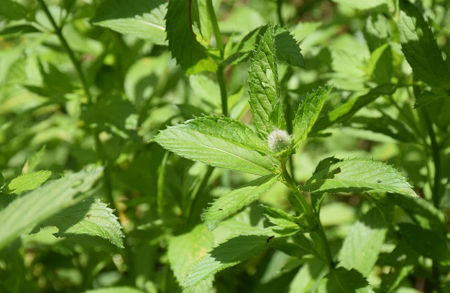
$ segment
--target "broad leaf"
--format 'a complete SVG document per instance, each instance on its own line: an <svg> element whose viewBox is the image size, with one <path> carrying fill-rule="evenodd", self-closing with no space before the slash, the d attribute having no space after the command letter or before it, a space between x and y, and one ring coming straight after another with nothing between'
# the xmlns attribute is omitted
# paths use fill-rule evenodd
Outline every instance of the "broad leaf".
<svg viewBox="0 0 450 293"><path fill-rule="evenodd" d="M368 70L367 68L368 73L379 85L386 84L390 83L393 71L393 63L392 50L390 44L384 44L372 52L368 65Z"/></svg>
<svg viewBox="0 0 450 293"><path fill-rule="evenodd" d="M190 8L189 1L169 1L167 14L166 15L166 21L167 39L169 43L169 49L177 62L187 73L196 73L202 71L216 71L216 66L208 57L206 50L196 39L196 37L192 29L192 23L190 23Z"/></svg>
<svg viewBox="0 0 450 293"><path fill-rule="evenodd" d="M8 185L9 190L14 193L20 193L24 191L32 190L42 185L51 175L51 171L42 170L40 171L34 172L21 175L13 179Z"/></svg>
<svg viewBox="0 0 450 293"><path fill-rule="evenodd" d="M277 59L285 62L289 64L294 66L301 67L304 65L303 56L301 55L300 48L299 44L297 42L289 32L288 30L279 28L275 36L275 43Z"/></svg>
<svg viewBox="0 0 450 293"><path fill-rule="evenodd" d="M166 44L166 38L164 18L167 10L167 2L162 0L154 0L150 1L142 0L135 0L131 1L123 0L106 0L97 8L97 12L93 20L96 25L108 28L123 34L129 35L133 35L139 38L145 39L161 45Z"/></svg>
<svg viewBox="0 0 450 293"><path fill-rule="evenodd" d="M209 228L212 229L216 227L217 223L241 210L243 208L259 198L260 195L267 191L270 187L274 185L279 176L269 175L251 182L245 186L225 194L213 202L213 203L207 210L204 215L204 219Z"/></svg>
<svg viewBox="0 0 450 293"><path fill-rule="evenodd" d="M344 268L340 267L335 269L334 269L322 280L320 285L317 291L319 293L325 293L329 292L338 293L346 293L350 292L361 293L368 293L373 291L367 282L361 274L354 270L347 270Z"/></svg>
<svg viewBox="0 0 450 293"><path fill-rule="evenodd" d="M2 16L10 20L20 20L26 18L27 12L26 8L16 1L8 0L3 0L1 1L0 10L0 16Z"/></svg>
<svg viewBox="0 0 450 293"><path fill-rule="evenodd" d="M85 293L143 293L145 292L138 289L131 287L119 286L117 287L102 288L85 291Z"/></svg>
<svg viewBox="0 0 450 293"><path fill-rule="evenodd" d="M254 124L261 137L265 138L275 129L285 129L286 123L284 119L281 102L277 68L277 60L274 41L274 26L269 26L262 37L258 46L252 58L249 73L249 85L250 105Z"/></svg>
<svg viewBox="0 0 450 293"><path fill-rule="evenodd" d="M387 5L387 0L360 0L356 1L350 0L332 0L335 2L339 4L347 6L352 8L364 10L368 9L372 9L379 6Z"/></svg>
<svg viewBox="0 0 450 293"><path fill-rule="evenodd" d="M177 280L180 285L185 284L185 280L192 268L200 259L204 257L209 250L213 247L214 242L214 238L211 232L203 225L197 225L192 231L170 239L168 249L168 256L171 267ZM193 292L206 292L212 287L213 277L212 275L196 284L195 286L190 287L184 291Z"/></svg>
<svg viewBox="0 0 450 293"><path fill-rule="evenodd" d="M183 286L188 287L193 286L204 280L209 278L218 272L226 268L233 266L258 254L264 249L268 247L267 238L269 236L255 235L247 235L243 236L239 236L228 240L217 246L196 264L185 280Z"/></svg>
<svg viewBox="0 0 450 293"><path fill-rule="evenodd" d="M81 202L58 213L47 220L41 226L55 226L59 228L59 235L64 236L73 234L80 235L87 235L99 237L107 240L118 247L123 248L123 234L119 223L112 210L104 203L99 200L89 199Z"/></svg>
<svg viewBox="0 0 450 293"><path fill-rule="evenodd" d="M332 88L326 87L322 87L308 94L298 108L294 120L293 128L294 138L294 148L298 147L306 138L311 130L318 117L323 106Z"/></svg>
<svg viewBox="0 0 450 293"><path fill-rule="evenodd" d="M183 157L210 165L218 167L246 172L259 175L267 175L274 172L274 168L271 159L266 156L261 155L258 151L252 149L254 141L250 140L247 145L247 135L252 135L247 132L247 128L243 125L234 123L228 124L229 128L225 129L215 127L215 125L221 125L225 126L225 120L219 120L218 124L209 118L204 119L200 118L175 126L170 127L162 131L156 136L154 140L167 149Z"/></svg>
<svg viewBox="0 0 450 293"><path fill-rule="evenodd" d="M0 212L0 241L0 248L3 248L6 244L26 231L46 219L60 211L76 203L75 195L88 191L101 175L101 168L96 169L81 171L77 173L69 175L45 185L15 200Z"/></svg>
<svg viewBox="0 0 450 293"><path fill-rule="evenodd" d="M322 168L316 170L314 175L308 180L302 189L311 192L384 192L401 194L414 197L416 195L406 180L397 170L390 166L381 162L374 161L366 159L360 159L338 160L329 158L322 161L327 163L322 164Z"/></svg>
<svg viewBox="0 0 450 293"><path fill-rule="evenodd" d="M313 292L319 281L323 275L324 268L324 264L316 259L313 259L306 262L298 271L294 278L290 284L289 293L306 293Z"/></svg>
<svg viewBox="0 0 450 293"><path fill-rule="evenodd" d="M359 219L351 228L349 233L345 239L339 255L340 265L348 269L354 269L360 272L363 276L367 277L371 271L376 262L386 235L387 229L387 225L381 213L377 209L373 208Z"/></svg>
<svg viewBox="0 0 450 293"><path fill-rule="evenodd" d="M432 86L443 87L448 87L450 83L450 75L432 32L427 23L424 19L421 12L412 4L406 0L400 0L400 17L398 23L398 27L400 34L400 41L402 46L402 50L408 62L411 66L416 78L420 79Z"/></svg>

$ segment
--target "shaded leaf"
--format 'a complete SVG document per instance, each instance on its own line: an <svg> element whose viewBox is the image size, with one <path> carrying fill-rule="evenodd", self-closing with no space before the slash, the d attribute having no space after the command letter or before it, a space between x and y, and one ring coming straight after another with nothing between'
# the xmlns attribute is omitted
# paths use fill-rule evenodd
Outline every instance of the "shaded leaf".
<svg viewBox="0 0 450 293"><path fill-rule="evenodd" d="M74 174L68 175L43 186L15 200L0 212L0 221L3 225L0 225L0 248L4 247L6 244L42 221L62 210L76 203L75 195L88 191L101 175L101 167L96 169L84 170Z"/></svg>
<svg viewBox="0 0 450 293"><path fill-rule="evenodd" d="M42 185L51 175L51 171L43 170L40 171L24 174L11 180L11 181L8 185L9 190L14 193L20 193L24 191L32 190Z"/></svg>
<svg viewBox="0 0 450 293"><path fill-rule="evenodd" d="M341 267L334 269L322 280L317 292L320 293L332 292L335 293L346 293L350 292L361 293L368 293L373 291L367 282L361 274L354 270L347 270L344 268Z"/></svg>

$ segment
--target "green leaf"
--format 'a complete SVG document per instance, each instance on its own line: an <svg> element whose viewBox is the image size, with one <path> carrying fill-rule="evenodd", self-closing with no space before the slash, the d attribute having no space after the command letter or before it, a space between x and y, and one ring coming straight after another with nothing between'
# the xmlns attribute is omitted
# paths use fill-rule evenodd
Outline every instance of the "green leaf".
<svg viewBox="0 0 450 293"><path fill-rule="evenodd" d="M398 23L398 27L400 35L400 40L403 52L414 73L415 77L422 80L432 86L441 87L448 87L450 82L448 69L442 57L442 54L438 47L432 32L419 10L407 0L400 0L400 17Z"/></svg>
<svg viewBox="0 0 450 293"><path fill-rule="evenodd" d="M391 83L390 82L393 72L393 63L392 50L390 44L384 44L376 49L371 55L368 65L368 70L367 68L368 73L379 85Z"/></svg>
<svg viewBox="0 0 450 293"><path fill-rule="evenodd" d="M317 291L319 293L325 293L329 292L338 293L346 293L350 292L361 293L366 293L373 292L368 283L361 274L354 270L346 270L345 268L339 267L340 268L333 269L321 282Z"/></svg>
<svg viewBox="0 0 450 293"><path fill-rule="evenodd" d="M165 148L183 157L217 167L241 171L259 175L267 175L274 172L274 168L271 159L262 155L257 151L252 148L258 144L254 138L255 134L252 134L250 129L236 121L221 118L217 119L210 117L206 117L188 121L186 123L170 127L162 131L155 137L155 141ZM223 126L222 128L215 126Z"/></svg>
<svg viewBox="0 0 450 293"><path fill-rule="evenodd" d="M108 28L123 34L131 35L154 42L155 44L166 45L166 38L164 18L167 10L167 2L162 0L152 0L154 1L138 0L129 1L125 0L105 0L98 8L93 21L96 25Z"/></svg>
<svg viewBox="0 0 450 293"><path fill-rule="evenodd" d="M168 249L168 257L171 267L178 282L181 285L185 284L186 279L193 266L206 255L209 250L214 246L214 238L211 231L209 231L207 227L203 225L199 225L189 232L170 239ZM212 286L213 276L210 276L191 287L186 291L192 292L207 292Z"/></svg>
<svg viewBox="0 0 450 293"><path fill-rule="evenodd" d="M304 293L315 292L314 287L320 279L322 274L323 277L324 264L316 259L311 259L304 264L299 270L291 282L289 292L292 293Z"/></svg>
<svg viewBox="0 0 450 293"><path fill-rule="evenodd" d="M80 235L87 235L99 237L107 240L118 247L123 248L123 234L119 223L112 210L104 203L99 200L88 199L66 209L53 216L44 222L41 226L55 226L59 228L59 235L64 236L73 234Z"/></svg>
<svg viewBox="0 0 450 293"><path fill-rule="evenodd" d="M385 238L387 230L387 226L382 214L377 209L373 208L359 219L351 228L345 239L339 255L340 265L347 269L354 269L360 272L363 276L367 277L376 263L379 254Z"/></svg>
<svg viewBox="0 0 450 293"><path fill-rule="evenodd" d="M278 28L278 31L275 36L275 43L277 59L285 62L293 66L301 67L304 66L303 56L302 56L299 44L297 42L289 32L288 30L282 28Z"/></svg>
<svg viewBox="0 0 450 293"><path fill-rule="evenodd" d="M102 288L90 290L85 291L85 293L143 293L145 292L138 289L130 287L122 286L120 286L118 287Z"/></svg>
<svg viewBox="0 0 450 293"><path fill-rule="evenodd" d="M420 254L442 263L444 265L450 265L450 251L447 244L446 233L438 233L435 231L422 228L420 226L409 223L400 223L398 226L398 232L403 240L416 251Z"/></svg>
<svg viewBox="0 0 450 293"><path fill-rule="evenodd" d="M353 8L362 10L371 9L376 8L374 7L380 6L387 5L387 0L360 0L356 1L350 0L332 0L340 5L344 5Z"/></svg>
<svg viewBox="0 0 450 293"><path fill-rule="evenodd" d="M2 16L10 20L21 20L25 18L26 18L27 12L26 8L19 3L15 1L7 0L3 0L1 1L0 10L0 16Z"/></svg>
<svg viewBox="0 0 450 293"><path fill-rule="evenodd" d="M302 189L311 192L384 192L401 194L413 197L417 197L406 180L397 170L390 166L381 162L374 161L367 159L360 159L338 160L331 158L327 158L321 162L325 162L320 169L316 170L314 174L306 183Z"/></svg>
<svg viewBox="0 0 450 293"><path fill-rule="evenodd" d="M293 127L294 139L294 148L296 148L305 140L319 116L321 110L331 90L331 87L321 87L312 92L308 94L298 108L295 115Z"/></svg>
<svg viewBox="0 0 450 293"><path fill-rule="evenodd" d="M233 266L258 254L265 248L269 246L267 242L267 236L255 235L247 235L245 236L239 236L228 240L218 245L196 264L188 275L183 284L184 287L188 287L193 286L204 280L209 278L218 272L226 268Z"/></svg>
<svg viewBox="0 0 450 293"><path fill-rule="evenodd" d="M26 194L15 200L0 212L0 241L0 249L20 235L39 223L60 211L76 203L75 195L88 191L101 175L101 167L96 169L84 170L74 174L68 175L60 179L54 181Z"/></svg>
<svg viewBox="0 0 450 293"><path fill-rule="evenodd" d="M51 175L51 171L44 170L40 171L24 174L17 177L11 180L11 181L8 185L9 190L14 193L20 193L24 191L32 190L42 185Z"/></svg>
<svg viewBox="0 0 450 293"><path fill-rule="evenodd" d="M188 74L193 74L202 71L216 71L216 64L209 59L206 50L196 39L196 37L192 29L192 23L190 23L190 8L189 1L169 1L168 10L166 16L167 39L169 43L169 49L177 62Z"/></svg>
<svg viewBox="0 0 450 293"><path fill-rule="evenodd" d="M292 215L278 208L273 207L265 206L265 216L270 223L274 225L273 229L278 232L282 234L288 234L294 232L298 232L301 228L297 222L299 221Z"/></svg>
<svg viewBox="0 0 450 293"><path fill-rule="evenodd" d="M371 90L367 93L353 97L343 104L339 106L325 115L321 116L313 128L312 132L316 132L323 129L327 128L333 124L345 122L349 119L362 108L374 101L382 95L390 95L395 91L395 87L391 85L383 85L375 88Z"/></svg>
<svg viewBox="0 0 450 293"><path fill-rule="evenodd" d="M207 210L204 215L204 220L210 229L214 229L220 221L232 215L259 198L260 195L264 193L277 182L278 176L269 175L250 182L250 183L245 186L225 194L213 202L213 203Z"/></svg>
<svg viewBox="0 0 450 293"><path fill-rule="evenodd" d="M262 37L257 48L252 57L249 73L249 91L250 99L249 101L253 117L253 121L256 128L261 137L265 138L275 129L285 129L286 123L284 119L281 102L277 68L277 60L274 41L274 26L269 26Z"/></svg>

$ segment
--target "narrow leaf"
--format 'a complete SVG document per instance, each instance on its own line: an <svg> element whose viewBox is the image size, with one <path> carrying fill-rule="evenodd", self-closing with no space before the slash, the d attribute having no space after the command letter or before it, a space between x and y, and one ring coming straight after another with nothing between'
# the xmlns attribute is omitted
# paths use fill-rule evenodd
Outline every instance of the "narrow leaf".
<svg viewBox="0 0 450 293"><path fill-rule="evenodd" d="M262 37L258 46L252 58L249 73L249 85L250 105L254 124L260 136L265 138L276 128L281 129L285 129L286 123L284 119L281 103L277 67L277 60L274 41L274 26L269 26Z"/></svg>
<svg viewBox="0 0 450 293"><path fill-rule="evenodd" d="M383 217L379 211L374 208L360 218L351 228L349 233L345 239L339 255L340 264L345 268L349 269L354 269L360 272L363 276L367 277L371 271L376 262L386 235L387 230L387 226Z"/></svg>
<svg viewBox="0 0 450 293"><path fill-rule="evenodd" d="M294 134L294 148L298 147L306 138L313 127L314 124L319 116L321 110L331 90L331 87L322 87L308 94L298 108L294 120L293 130Z"/></svg>
<svg viewBox="0 0 450 293"><path fill-rule="evenodd" d="M450 83L448 69L445 64L432 32L422 15L416 7L407 0L400 0L400 17L398 23L398 27L400 34L400 40L403 52L414 73L415 77L420 79L432 86L441 87L448 87Z"/></svg>
<svg viewBox="0 0 450 293"><path fill-rule="evenodd" d="M154 42L154 43L163 45L166 44L166 38L164 18L167 10L167 2L162 0L155 0L151 1L141 0L135 0L131 1L123 0L105 0L98 8L95 16L93 20L96 25L108 28L123 34L131 35Z"/></svg>
<svg viewBox="0 0 450 293"><path fill-rule="evenodd" d="M209 228L212 229L216 227L217 223L241 210L243 208L259 198L260 195L267 191L270 187L274 185L279 176L269 175L253 181L244 187L232 191L223 195L215 201L207 210L204 215L204 219Z"/></svg>
<svg viewBox="0 0 450 293"><path fill-rule="evenodd" d="M66 208L76 203L75 196L81 193L88 191L101 175L101 168L90 170L84 170L74 174L68 175L43 186L15 200L0 212L0 241L0 248L3 248L6 244L26 231L49 217Z"/></svg>
<svg viewBox="0 0 450 293"><path fill-rule="evenodd" d="M224 120L217 123L208 119L202 119L188 121L187 123L174 126L162 131L155 137L155 141L167 149L183 157L210 165L218 167L246 172L258 175L267 175L273 173L274 169L271 159L252 149L254 141L245 139L250 135L245 127L234 122L229 124L226 129L216 128L215 125L225 125ZM236 132L232 135L232 131ZM230 136L225 135L230 133Z"/></svg>

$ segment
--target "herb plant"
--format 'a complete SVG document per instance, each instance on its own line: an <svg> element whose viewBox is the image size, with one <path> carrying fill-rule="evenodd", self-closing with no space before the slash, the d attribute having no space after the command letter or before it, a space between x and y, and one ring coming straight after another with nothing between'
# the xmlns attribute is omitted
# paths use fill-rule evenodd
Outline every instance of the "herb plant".
<svg viewBox="0 0 450 293"><path fill-rule="evenodd" d="M81 1L71 0L0 0L0 292L447 292L450 288L450 256L448 245L450 134L450 45L450 4L445 1L367 0L300 1L124 0Z"/></svg>

